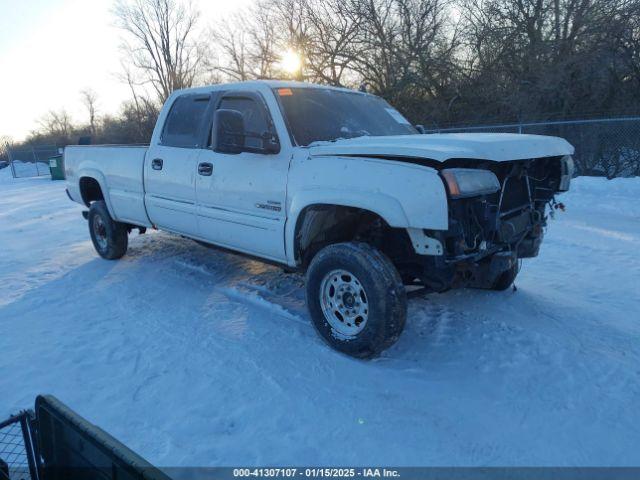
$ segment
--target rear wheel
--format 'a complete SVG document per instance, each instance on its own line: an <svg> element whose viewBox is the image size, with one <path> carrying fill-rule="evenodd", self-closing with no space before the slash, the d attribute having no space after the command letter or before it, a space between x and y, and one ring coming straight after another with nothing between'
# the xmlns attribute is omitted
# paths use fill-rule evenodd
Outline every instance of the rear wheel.
<svg viewBox="0 0 640 480"><path fill-rule="evenodd" d="M307 272L306 290L307 304L314 326L322 338L332 347L346 354L361 358L368 358L376 356L395 342L404 328L406 317L406 294L399 274L389 259L374 247L364 243L349 242L330 245L319 252L313 259Z"/></svg>
<svg viewBox="0 0 640 480"><path fill-rule="evenodd" d="M88 222L91 239L96 250L101 257L110 260L119 259L126 253L128 245L128 233L126 225L115 221L111 217L104 201L100 200L92 203L89 210L88 218Z"/></svg>

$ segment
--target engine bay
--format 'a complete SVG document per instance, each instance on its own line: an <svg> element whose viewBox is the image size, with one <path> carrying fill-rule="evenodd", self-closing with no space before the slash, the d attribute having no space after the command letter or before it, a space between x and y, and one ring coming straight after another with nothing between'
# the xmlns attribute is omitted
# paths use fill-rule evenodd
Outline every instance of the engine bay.
<svg viewBox="0 0 640 480"><path fill-rule="evenodd" d="M469 198L449 199L449 229L442 234L446 255L449 261L505 249L516 252L519 259L536 256L541 238L547 221L546 208L548 204L554 209L554 196L559 191L561 176L560 159L556 157L499 163L493 162L473 163L474 168L481 168L493 171L500 183L500 190L494 193ZM465 167L470 166L463 160L457 166Z"/></svg>
<svg viewBox="0 0 640 480"><path fill-rule="evenodd" d="M434 290L439 291L466 285L481 286L490 285L502 272L513 267L520 259L538 256L549 214L564 205L555 201L555 194L562 191L563 165L561 156L506 162L479 162L475 160L453 160L446 162L446 168L469 168L490 170L497 178L500 185L499 189L492 193L462 198L449 198L449 228L445 231L428 232L440 240L444 248L444 255L440 257L430 257L423 262L422 284Z"/></svg>

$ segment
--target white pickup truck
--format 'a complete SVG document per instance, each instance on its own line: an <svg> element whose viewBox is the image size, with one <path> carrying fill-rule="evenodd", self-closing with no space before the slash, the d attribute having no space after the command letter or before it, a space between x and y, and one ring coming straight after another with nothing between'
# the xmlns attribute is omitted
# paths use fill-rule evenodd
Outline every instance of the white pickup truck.
<svg viewBox="0 0 640 480"><path fill-rule="evenodd" d="M366 93L296 82L258 81L174 91L162 109L149 146L68 146L64 153L69 198L90 208L85 214L93 244L101 257L115 260L125 254L131 229L157 228L256 257L306 273L307 304L313 323L322 338L337 350L362 358L375 356L398 340L406 318L406 286L415 285L437 292L464 286L502 290L512 285L519 268L518 259L537 256L547 221L547 205L555 206L555 195L568 189L573 170L573 147L562 138L512 134L422 134L384 100Z"/></svg>

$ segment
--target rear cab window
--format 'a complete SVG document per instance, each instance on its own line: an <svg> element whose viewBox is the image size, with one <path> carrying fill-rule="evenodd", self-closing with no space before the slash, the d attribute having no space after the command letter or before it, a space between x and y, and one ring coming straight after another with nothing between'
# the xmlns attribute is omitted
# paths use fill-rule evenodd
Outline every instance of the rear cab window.
<svg viewBox="0 0 640 480"><path fill-rule="evenodd" d="M166 119L163 129L161 139L161 145L168 146L186 148L197 148L200 146L202 127L206 110L208 106L210 97L206 95L187 94L176 98Z"/></svg>

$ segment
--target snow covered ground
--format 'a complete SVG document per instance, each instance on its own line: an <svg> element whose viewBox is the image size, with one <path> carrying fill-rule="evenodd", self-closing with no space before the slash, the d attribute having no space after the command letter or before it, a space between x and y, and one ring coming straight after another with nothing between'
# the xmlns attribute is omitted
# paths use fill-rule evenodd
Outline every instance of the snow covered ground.
<svg viewBox="0 0 640 480"><path fill-rule="evenodd" d="M351 359L330 350L316 336L305 311L301 278L276 268L200 246L191 241L163 232L131 237L128 255L118 262L103 261L93 251L80 207L66 199L63 182L52 182L48 178L12 180L8 168L0 171L0 417L30 405L39 392L51 393L158 466L275 465L640 465L640 179L576 179L573 191L562 198L569 210L552 221L540 258L525 261L516 292L457 291L410 301L407 327L399 342L379 359L368 362Z"/></svg>

